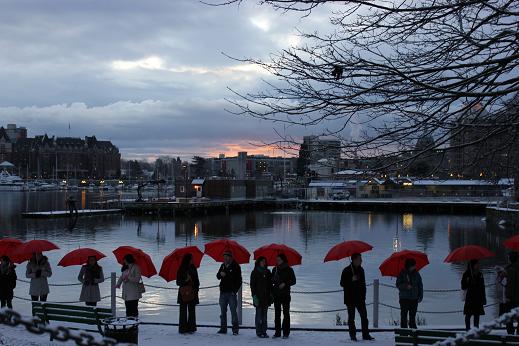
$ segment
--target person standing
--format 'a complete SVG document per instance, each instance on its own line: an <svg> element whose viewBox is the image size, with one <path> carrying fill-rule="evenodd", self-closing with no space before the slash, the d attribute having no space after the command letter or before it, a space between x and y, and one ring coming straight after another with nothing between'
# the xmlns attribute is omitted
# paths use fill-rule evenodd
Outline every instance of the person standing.
<svg viewBox="0 0 519 346"><path fill-rule="evenodd" d="M12 302L14 294L14 289L16 286L17 275L15 270L16 266L13 264L8 256L2 256L0 266L0 299L2 308L6 307L13 310Z"/></svg>
<svg viewBox="0 0 519 346"><path fill-rule="evenodd" d="M291 291L291 287L296 284L296 278L293 269L288 264L287 256L283 253L280 253L277 257L277 265L272 272L272 284L275 312L275 333L273 337L276 338L281 337L281 333L283 333L283 338L288 338L290 333L290 313ZM283 320L281 323L281 313L283 313Z"/></svg>
<svg viewBox="0 0 519 346"><path fill-rule="evenodd" d="M254 270L251 272L250 281L251 292L253 300L253 304L256 310L255 315L255 324L257 336L261 338L268 338L267 329L268 328L267 315L268 309L271 304L271 290L272 282L271 273L267 266L267 262L265 257L260 257L256 260Z"/></svg>
<svg viewBox="0 0 519 346"><path fill-rule="evenodd" d="M198 294L200 285L197 269L193 262L193 257L191 253L186 253L183 258L180 266L177 272L177 278L176 283L179 288L177 302L180 306L179 313L179 334L193 333L197 330L196 321L196 314L195 309L197 304L199 304L199 298Z"/></svg>
<svg viewBox="0 0 519 346"><path fill-rule="evenodd" d="M399 300L401 312L401 328L408 328L417 329L416 321L416 317L418 305L423 299L423 285L421 276L416 268L416 261L412 258L406 259L404 268L400 273L396 281L396 286L399 291Z"/></svg>
<svg viewBox="0 0 519 346"><path fill-rule="evenodd" d="M97 260L95 256L88 257L88 263L82 266L80 272L78 276L78 280L82 283L82 287L80 296L79 300L85 303L86 306L97 306L97 304L101 299L99 285L100 283L104 282L104 275L102 267L98 265Z"/></svg>
<svg viewBox="0 0 519 346"><path fill-rule="evenodd" d="M509 260L510 264L506 268L507 278L507 282L505 291L505 295L507 307L508 312L509 310L519 307L519 255L516 251L509 252ZM514 333L514 322L512 322L507 324L506 328L508 334L513 335ZM519 323L515 330L518 336L519 334Z"/></svg>
<svg viewBox="0 0 519 346"><path fill-rule="evenodd" d="M42 253L34 253L29 261L27 265L26 272L26 277L30 279L30 293L32 301L39 301L46 302L49 292L48 278L52 276L52 270L47 257L42 255Z"/></svg>
<svg viewBox="0 0 519 346"><path fill-rule="evenodd" d="M121 270L122 273L119 279L116 287L120 288L122 284L122 297L125 302L126 313L126 317L131 317L138 318L138 307L139 299L142 298L142 293L144 292L141 274L139 266L135 262L134 257L130 254L124 255L124 263Z"/></svg>
<svg viewBox="0 0 519 346"><path fill-rule="evenodd" d="M360 254L356 253L351 256L351 264L343 270L340 283L344 290L344 303L347 307L348 315L348 325L350 337L352 341L357 341L355 321L355 310L357 310L361 318L362 332L363 340L371 340L375 339L369 334L368 324L369 325L365 300L366 300L366 286L365 273L362 267L362 258Z"/></svg>
<svg viewBox="0 0 519 346"><path fill-rule="evenodd" d="M227 334L227 307L228 305L231 313L233 335L239 335L239 324L237 310L237 294L242 284L241 266L234 260L231 252L227 251L224 254L224 261L220 267L216 276L220 282L219 286L220 290L219 304L221 309L219 334Z"/></svg>
<svg viewBox="0 0 519 346"><path fill-rule="evenodd" d="M483 276L480 270L479 260L471 260L468 265L467 269L464 273L461 282L461 289L466 292L464 308L466 330L470 330L470 320L473 315L473 322L475 327L479 327L480 316L485 314L484 310L484 306L486 303L485 285Z"/></svg>

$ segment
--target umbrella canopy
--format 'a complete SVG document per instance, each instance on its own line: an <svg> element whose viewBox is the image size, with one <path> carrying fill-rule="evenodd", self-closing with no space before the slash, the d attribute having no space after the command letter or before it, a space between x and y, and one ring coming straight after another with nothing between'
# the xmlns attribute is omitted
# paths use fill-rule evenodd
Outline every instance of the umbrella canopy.
<svg viewBox="0 0 519 346"><path fill-rule="evenodd" d="M267 261L267 265L272 266L277 265L276 257L282 253L286 255L288 261L288 265L292 266L295 265L300 265L302 262L302 256L294 249L282 244L274 244L264 245L266 246L261 247L254 251L254 258L255 260L261 257L265 257Z"/></svg>
<svg viewBox="0 0 519 346"><path fill-rule="evenodd" d="M475 245L467 245L454 250L446 257L444 261L445 263L462 262L466 262L474 259L477 260L491 257L495 257L494 253L483 247Z"/></svg>
<svg viewBox="0 0 519 346"><path fill-rule="evenodd" d="M324 262L340 260L347 257L351 257L353 254L366 252L371 250L374 248L369 244L361 241L355 240L350 241L345 241L338 244L331 248L324 259Z"/></svg>
<svg viewBox="0 0 519 346"><path fill-rule="evenodd" d="M429 264L428 258L426 254L422 252L418 251L408 250L402 250L394 253L381 264L379 268L382 275L385 276L390 276L397 277L404 268L406 259L413 258L416 262L416 267L418 271Z"/></svg>
<svg viewBox="0 0 519 346"><path fill-rule="evenodd" d="M40 253L53 250L59 249L59 247L53 243L47 240L30 240L20 245L17 249L14 254L16 256L22 256L26 257L29 256L26 260L30 259L30 256L34 253Z"/></svg>
<svg viewBox="0 0 519 346"><path fill-rule="evenodd" d="M515 250L519 250L519 235L516 235L508 239L504 242L505 247L509 249Z"/></svg>
<svg viewBox="0 0 519 346"><path fill-rule="evenodd" d="M176 249L167 256L163 260L160 270L159 275L163 278L168 282L175 280L177 277L177 273L183 259L186 254L191 254L193 258L194 265L198 268L200 265L202 258L204 254L198 247L194 246L190 246L188 247L180 248Z"/></svg>
<svg viewBox="0 0 519 346"><path fill-rule="evenodd" d="M157 273L156 269L152 261L150 256L141 250L130 246L121 246L114 250L113 252L119 264L124 264L124 255L131 254L134 258L136 263L139 267L141 274L142 275L149 278L153 276Z"/></svg>
<svg viewBox="0 0 519 346"><path fill-rule="evenodd" d="M81 248L72 251L67 254L62 258L58 264L59 266L68 267L66 266L80 265L87 264L89 257L94 257L98 260L102 259L102 258L106 257L104 254L94 249L88 248Z"/></svg>
<svg viewBox="0 0 519 346"><path fill-rule="evenodd" d="M32 254L24 254L26 255L16 253L18 249L23 243L23 242L17 239L9 238L0 239L0 256L6 256L10 258L13 262L17 263L21 263L25 261L29 260Z"/></svg>
<svg viewBox="0 0 519 346"><path fill-rule="evenodd" d="M244 247L235 241L226 239L216 240L210 242L205 245L204 253L208 255L216 261L219 262L223 262L223 254L228 251L232 253L235 261L240 264L249 263L250 259L250 254L248 250Z"/></svg>

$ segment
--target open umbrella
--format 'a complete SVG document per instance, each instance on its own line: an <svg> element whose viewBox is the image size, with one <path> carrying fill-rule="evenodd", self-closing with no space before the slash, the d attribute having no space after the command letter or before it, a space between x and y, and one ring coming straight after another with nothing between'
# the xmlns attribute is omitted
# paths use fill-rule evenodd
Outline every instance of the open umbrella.
<svg viewBox="0 0 519 346"><path fill-rule="evenodd" d="M505 247L509 249L515 250L519 250L519 235L516 235L508 239L504 242Z"/></svg>
<svg viewBox="0 0 519 346"><path fill-rule="evenodd" d="M228 251L232 253L235 261L240 264L249 263L250 259L250 254L248 250L244 247L235 241L226 239L216 240L210 242L205 245L204 253L208 255L218 262L223 262L223 254Z"/></svg>
<svg viewBox="0 0 519 346"><path fill-rule="evenodd" d="M446 257L444 261L445 263L462 262L466 262L474 259L477 260L491 257L495 257L494 253L483 247L475 245L468 245L466 246L460 247L454 250Z"/></svg>
<svg viewBox="0 0 519 346"><path fill-rule="evenodd" d="M394 253L381 264L379 268L382 275L385 276L390 276L397 277L405 266L405 261L410 258L414 259L416 262L416 266L417 270L419 270L426 266L429 263L427 255L423 252L410 250L402 250Z"/></svg>
<svg viewBox="0 0 519 346"><path fill-rule="evenodd" d="M72 251L67 254L62 258L58 264L59 266L68 267L66 266L80 265L87 264L89 257L94 257L98 260L102 259L102 258L106 257L104 254L94 249L88 248L81 248Z"/></svg>
<svg viewBox="0 0 519 346"><path fill-rule="evenodd" d="M34 253L40 253L53 250L59 249L59 247L53 243L47 240L30 240L20 245L14 253L15 256L22 256L26 257L31 255ZM30 259L29 256L26 260Z"/></svg>
<svg viewBox="0 0 519 346"><path fill-rule="evenodd" d="M292 266L295 265L300 265L302 262L302 256L294 249L282 244L275 244L273 243L259 248L254 251L254 258L255 260L261 257L265 257L267 261L267 265L272 266L277 265L276 258L277 256L282 253L286 255L288 261L288 265Z"/></svg>
<svg viewBox="0 0 519 346"><path fill-rule="evenodd" d="M139 267L141 274L142 275L149 278L153 276L157 273L156 269L152 261L150 256L141 250L130 246L121 246L116 249L113 252L119 264L124 264L124 255L131 254L134 258L136 263Z"/></svg>
<svg viewBox="0 0 519 346"><path fill-rule="evenodd" d="M159 275L163 278L168 282L175 280L177 277L177 272L182 262L184 256L189 253L193 256L193 260L194 264L197 268L200 267L201 260L204 254L197 246L190 246L188 247L180 248L176 249L167 256L163 260L160 270Z"/></svg>
<svg viewBox="0 0 519 346"><path fill-rule="evenodd" d="M23 242L17 239L9 238L0 239L0 256L6 256L10 258L10 260L16 263L21 263L25 261L29 260L32 254L28 254L22 255L16 253L18 249L23 243Z"/></svg>
<svg viewBox="0 0 519 346"><path fill-rule="evenodd" d="M355 240L350 241L345 241L338 244L331 248L324 259L324 262L340 260L347 257L351 257L353 254L366 252L371 250L374 248L369 244L361 241Z"/></svg>

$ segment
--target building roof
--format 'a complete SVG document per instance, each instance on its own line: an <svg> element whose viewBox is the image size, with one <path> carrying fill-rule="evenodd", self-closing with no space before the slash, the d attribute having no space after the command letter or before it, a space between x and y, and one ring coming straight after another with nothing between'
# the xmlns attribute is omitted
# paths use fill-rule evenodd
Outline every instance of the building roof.
<svg viewBox="0 0 519 346"><path fill-rule="evenodd" d="M441 180L425 179L423 180L417 180L413 182L413 185L418 186L477 186L484 186L505 185L509 185L504 182L503 178L503 183L498 183L491 181L486 180L464 179L455 179Z"/></svg>
<svg viewBox="0 0 519 346"><path fill-rule="evenodd" d="M197 178L195 179L193 179L191 183L193 185L203 185L205 181L205 179Z"/></svg>
<svg viewBox="0 0 519 346"><path fill-rule="evenodd" d="M346 182L342 181L312 181L309 183L309 187L314 187L333 188L345 188L346 186Z"/></svg>
<svg viewBox="0 0 519 346"><path fill-rule="evenodd" d="M338 175L368 175L375 174L371 171L362 170L352 169L348 169L340 171L334 174Z"/></svg>

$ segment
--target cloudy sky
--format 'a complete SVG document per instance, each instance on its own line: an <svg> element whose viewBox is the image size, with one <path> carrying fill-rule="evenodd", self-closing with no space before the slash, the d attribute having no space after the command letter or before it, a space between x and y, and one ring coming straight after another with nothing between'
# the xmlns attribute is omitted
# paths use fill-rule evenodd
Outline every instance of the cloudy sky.
<svg viewBox="0 0 519 346"><path fill-rule="evenodd" d="M270 53L301 42L296 29L321 29L328 25L327 11L322 10L307 18L301 18L295 14L280 13L255 5L253 0L242 6L211 7L194 0L109 0L105 1L63 0L5 0L0 3L0 125L12 123L27 127L31 136L46 133L61 136L71 135L76 136L95 135L99 138L113 140L126 158L152 158L158 155L177 155L187 158L194 155L234 154L239 150L272 154L272 150L257 147L253 143L269 142L278 138L273 129L278 125L229 114L225 109L230 105L223 99L232 97L227 86L242 92L260 90L262 78L270 77L253 66L238 63L224 56L265 58ZM301 136L311 130L291 128L290 135Z"/></svg>

